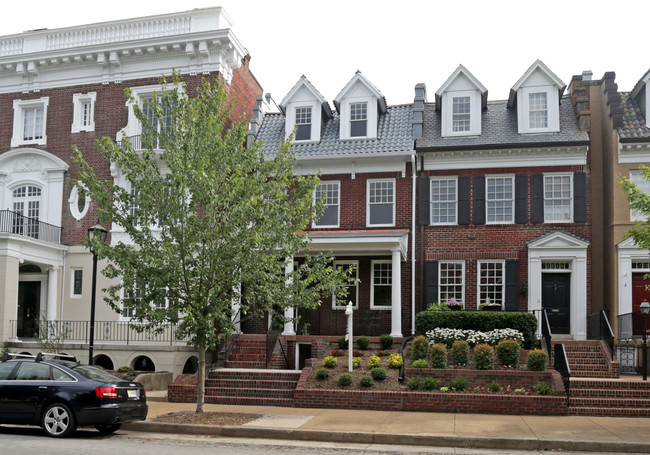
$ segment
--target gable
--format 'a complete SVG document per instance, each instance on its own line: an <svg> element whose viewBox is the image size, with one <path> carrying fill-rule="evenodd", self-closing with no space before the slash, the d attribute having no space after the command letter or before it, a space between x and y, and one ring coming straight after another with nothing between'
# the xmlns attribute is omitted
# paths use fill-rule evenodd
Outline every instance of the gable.
<svg viewBox="0 0 650 455"><path fill-rule="evenodd" d="M559 231L555 231L528 242L528 249L554 249L583 248L587 248L590 243L575 236Z"/></svg>

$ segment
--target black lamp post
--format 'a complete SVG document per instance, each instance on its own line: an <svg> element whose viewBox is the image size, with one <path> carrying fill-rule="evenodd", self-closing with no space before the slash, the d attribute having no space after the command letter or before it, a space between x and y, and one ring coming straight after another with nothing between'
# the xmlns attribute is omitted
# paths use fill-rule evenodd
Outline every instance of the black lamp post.
<svg viewBox="0 0 650 455"><path fill-rule="evenodd" d="M92 279L91 302L90 324L89 343L89 365L93 365L93 361L95 317L96 297L97 269L97 255L94 248L91 245L90 250L93 255L93 270ZM97 239L102 243L106 242L107 230L98 224L88 229L89 239Z"/></svg>
<svg viewBox="0 0 650 455"><path fill-rule="evenodd" d="M647 379L647 324L647 318L650 311L650 304L645 298L640 306L640 310L643 320L643 331L642 335L643 347L642 351L643 359L643 380L646 381Z"/></svg>

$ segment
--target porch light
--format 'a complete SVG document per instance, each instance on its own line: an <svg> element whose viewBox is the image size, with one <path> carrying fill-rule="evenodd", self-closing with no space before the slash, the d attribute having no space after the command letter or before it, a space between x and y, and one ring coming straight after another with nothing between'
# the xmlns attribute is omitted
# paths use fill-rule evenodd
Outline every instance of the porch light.
<svg viewBox="0 0 650 455"><path fill-rule="evenodd" d="M93 255L93 271L92 278L91 301L90 326L89 335L89 365L93 365L94 347L95 312L96 302L97 263L97 255L95 249L91 246L90 250ZM106 241L107 233L108 231L98 223L87 230L89 239L96 239L103 243Z"/></svg>

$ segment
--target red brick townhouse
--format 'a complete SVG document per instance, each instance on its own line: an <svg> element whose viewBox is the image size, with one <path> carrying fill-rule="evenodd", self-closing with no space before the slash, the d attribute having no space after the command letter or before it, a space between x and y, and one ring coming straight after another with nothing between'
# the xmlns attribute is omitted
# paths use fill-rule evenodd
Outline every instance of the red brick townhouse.
<svg viewBox="0 0 650 455"><path fill-rule="evenodd" d="M486 305L512 311L547 310L553 333L580 339L586 338L586 317L589 312L590 268L590 237L588 192L589 178L589 136L579 128L571 101L564 93L566 85L539 59L512 86L508 101L487 101L487 88L461 64L435 93L435 102L427 102L425 84L417 84L414 108L416 123L418 167L418 212L417 241L418 309L455 300L469 311Z"/></svg>
<svg viewBox="0 0 650 455"><path fill-rule="evenodd" d="M243 110L251 111L262 89L248 69L249 56L231 30L230 19L221 7L51 30L37 30L0 38L0 342L8 341L14 351L35 353L40 347L35 341L38 321L44 319L65 328L65 352L73 352L83 359L88 345L88 324L91 298L92 256L80 243L88 234L88 228L98 223L95 208L89 198L82 198L73 184L76 169L71 160L72 145L79 145L100 178L112 178L121 184L128 186L119 169L104 160L96 150L95 141L105 136L118 140L125 136L139 136L141 129L124 97L124 88L131 87L139 103L146 103L160 87L160 75L171 75L174 68L182 73L187 93L192 93L202 78L221 79ZM108 368L126 365L143 369L168 370L179 374L185 367L190 370L196 361L194 352L175 339L170 331L158 337L145 337L129 329L129 316L116 314L98 295L95 340L95 362ZM129 241L118 226L110 226L110 242ZM100 274L98 290L108 285Z"/></svg>
<svg viewBox="0 0 650 455"><path fill-rule="evenodd" d="M295 171L300 174L320 174L321 182L314 195L315 200L325 196L325 211L322 217L311 225L310 234L314 247L334 252L336 266L355 265L359 284L350 287L347 301L325 300L317 310L301 312L298 324L288 322L282 334L343 335L346 327L345 306L349 300L354 304L354 331L367 335L390 334L397 337L410 332L413 322L413 272L412 237L415 205L413 194L415 154L411 128L411 105L387 106L385 96L358 71L334 99L335 111L304 75L279 104L280 112L263 114L260 107L259 117L253 119L249 135L262 142L266 153L271 156L275 153L279 142L295 130L293 147L297 160ZM255 332L251 325L242 327L244 333ZM293 309L288 309L287 317L296 316Z"/></svg>

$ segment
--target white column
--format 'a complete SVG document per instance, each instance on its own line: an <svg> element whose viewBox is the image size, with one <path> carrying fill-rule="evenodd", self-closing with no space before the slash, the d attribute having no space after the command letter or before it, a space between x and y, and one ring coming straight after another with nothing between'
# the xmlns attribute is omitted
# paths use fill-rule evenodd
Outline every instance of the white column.
<svg viewBox="0 0 650 455"><path fill-rule="evenodd" d="M294 318L294 307L287 307L284 311L284 316L286 320L282 334L283 335L296 335L295 329ZM285 276L290 277L287 280L287 284L290 284L292 279L290 276L294 269L294 265L293 258L288 258L285 268Z"/></svg>
<svg viewBox="0 0 650 455"><path fill-rule="evenodd" d="M50 267L49 272L47 288L47 310L46 315L48 321L52 321L56 320L57 316L58 275L58 267Z"/></svg>
<svg viewBox="0 0 650 455"><path fill-rule="evenodd" d="M238 288L234 289L234 293L235 297L234 296L231 302L232 320L235 326L234 333L241 333L241 322L240 324L241 316L240 312L241 306L241 284Z"/></svg>
<svg viewBox="0 0 650 455"><path fill-rule="evenodd" d="M401 255L398 249L392 251L392 275L391 298L392 307L391 310L391 337L402 337L401 326L401 314L402 310L401 305L401 270L400 266L401 262Z"/></svg>
<svg viewBox="0 0 650 455"><path fill-rule="evenodd" d="M571 317L571 332L575 340L585 340L587 337L587 329L586 325L587 317L587 275L586 252L585 250L585 256L579 256L574 260L572 275L571 301L570 305Z"/></svg>

